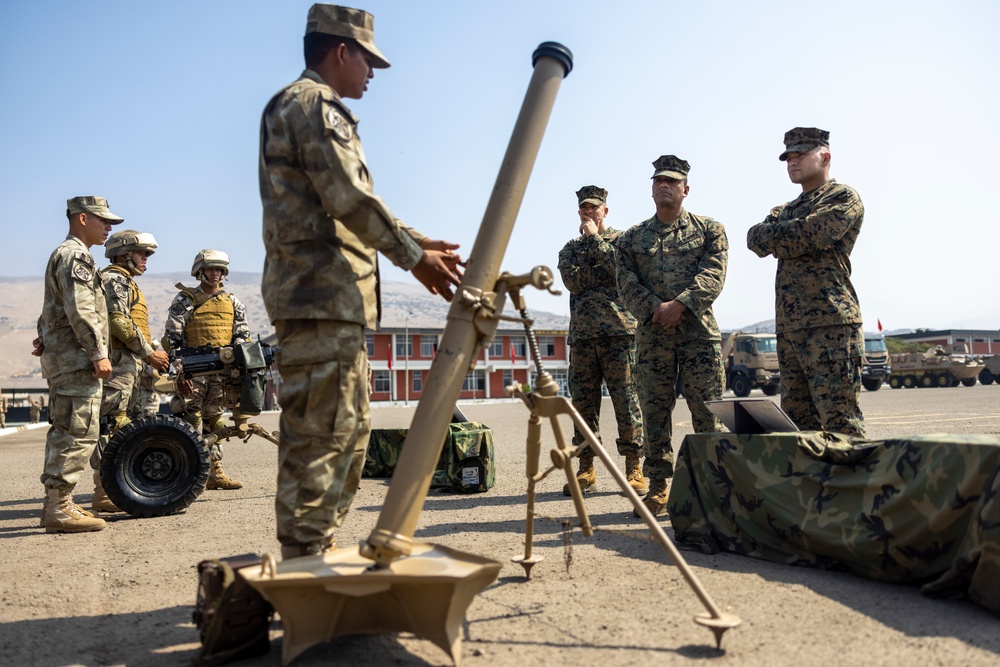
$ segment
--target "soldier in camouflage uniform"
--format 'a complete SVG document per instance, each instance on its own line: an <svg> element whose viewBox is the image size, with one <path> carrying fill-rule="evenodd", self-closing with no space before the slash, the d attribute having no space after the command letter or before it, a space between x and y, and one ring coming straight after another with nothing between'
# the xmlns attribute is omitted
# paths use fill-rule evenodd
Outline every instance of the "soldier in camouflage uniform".
<svg viewBox="0 0 1000 667"><path fill-rule="evenodd" d="M618 425L617 451L626 459L626 478L638 494L649 492L639 464L642 450L642 419L635 387L635 317L620 303L615 276L616 271L615 242L622 232L605 226L607 190L591 185L577 191L580 235L569 241L560 252L558 266L562 279L570 293L570 322L568 343L571 347L569 381L573 405L600 440L599 421L602 397L602 381L606 384L613 403ZM588 447L581 452L577 477L581 490L594 491L597 485L593 451ZM578 447L585 441L577 429L572 444ZM568 483L562 491L570 496Z"/></svg>
<svg viewBox="0 0 1000 667"><path fill-rule="evenodd" d="M100 461L108 439L129 422L128 409L142 364L147 362L164 371L169 367L168 355L161 351L156 351L151 347L146 300L133 277L144 274L148 257L154 253L157 245L152 234L129 230L123 230L111 235L105 243L105 256L113 262L101 272L108 309L111 348L109 358L114 368L111 377L104 381L101 411L102 424L110 422L110 430L102 437L91 458L95 488L91 509L96 512L121 512L107 496L100 475Z"/></svg>
<svg viewBox="0 0 1000 667"><path fill-rule="evenodd" d="M453 286L459 284L457 245L429 239L402 225L374 192L357 130L358 121L344 103L343 98L361 99L375 69L390 66L373 42L373 17L365 11L316 3L309 11L304 42L306 71L269 101L262 116L260 148L260 183L266 256L261 293L281 346L279 365L282 381L278 484L276 499L277 534L284 559L321 552L332 546L334 529L342 523L358 487L370 430L365 327L376 329L381 309L377 274L377 251L397 265L412 272L430 291L450 300Z"/></svg>
<svg viewBox="0 0 1000 667"><path fill-rule="evenodd" d="M831 159L828 131L798 127L786 132L780 160L785 161L791 182L801 185L802 194L792 202L774 207L764 221L748 230L747 246L759 256L774 255L778 260L776 279L776 333L780 375L781 407L802 430L825 430L864 438L864 421L859 402L864 341L860 308L851 279L850 255L862 226L865 211L857 191L828 177Z"/></svg>
<svg viewBox="0 0 1000 667"><path fill-rule="evenodd" d="M210 345L214 348L250 341L251 337L246 317L246 308L235 296L223 290L223 278L228 276L229 256L220 250L206 249L199 252L193 263L191 275L201 281L198 287L186 287L180 282L176 286L180 291L171 304L165 326L165 343L172 361L182 348ZM238 404L242 384L234 380L217 376L201 376L190 379L178 378L176 392L170 402L172 412L198 429L217 434L225 428L224 412L227 406ZM210 447L211 466L206 490L231 490L241 488L242 483L229 477L222 468L223 449L218 438Z"/></svg>
<svg viewBox="0 0 1000 667"><path fill-rule="evenodd" d="M652 191L657 214L620 235L617 246L617 281L621 300L639 322L636 330L638 391L645 426L646 446L644 471L649 480L649 491L643 502L654 515L665 512L667 500L667 480L673 475L672 411L676 402L675 386L677 379L692 414L694 432L720 431L721 424L706 407L706 401L720 399L724 388L724 371L721 356L721 335L711 307L723 289L728 259L728 242L723 225L714 219L690 213L682 207L689 190L687 179L690 164L670 154L655 160Z"/></svg>
<svg viewBox="0 0 1000 667"><path fill-rule="evenodd" d="M104 244L113 226L124 220L110 212L107 201L102 197L84 196L68 200L69 236L50 256L45 274L43 309L39 319L33 354L41 357L41 369L49 385L51 426L46 437L45 465L41 478L46 493L42 513L42 524L47 532L84 532L104 529L105 522L75 504L72 493L98 441L103 381L111 376L113 368L108 358L108 314L103 284L89 247Z"/></svg>
<svg viewBox="0 0 1000 667"><path fill-rule="evenodd" d="M8 402L6 396L2 394L2 391L0 391L0 428L6 428L6 416L8 409Z"/></svg>
<svg viewBox="0 0 1000 667"><path fill-rule="evenodd" d="M160 395L155 389L155 385L160 376L160 372L148 363L143 363L133 394L133 399L130 403L129 410L129 417L133 420L146 416L159 414L160 404ZM162 350L162 346L159 340L154 339L150 342L154 350Z"/></svg>

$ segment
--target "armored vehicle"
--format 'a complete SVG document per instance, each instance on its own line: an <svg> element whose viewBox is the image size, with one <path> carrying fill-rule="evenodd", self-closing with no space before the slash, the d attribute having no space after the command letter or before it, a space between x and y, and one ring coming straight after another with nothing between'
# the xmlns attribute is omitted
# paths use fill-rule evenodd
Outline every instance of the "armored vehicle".
<svg viewBox="0 0 1000 667"><path fill-rule="evenodd" d="M749 334L738 331L728 337L722 351L722 355L725 360L726 384L738 397L746 397L753 388L760 388L766 396L776 395L779 388L780 378L776 347L776 334L763 333Z"/></svg>
<svg viewBox="0 0 1000 667"><path fill-rule="evenodd" d="M980 372L978 377L981 384L985 385L989 385L996 381L1000 385L1000 355L994 355L992 356L983 358L984 367Z"/></svg>
<svg viewBox="0 0 1000 667"><path fill-rule="evenodd" d="M891 366L884 336L880 334L865 334L864 341L863 366L862 371L862 385L869 391L878 391L890 374Z"/></svg>
<svg viewBox="0 0 1000 667"><path fill-rule="evenodd" d="M977 377L984 367L981 361L966 357L963 353L950 352L941 346L936 346L924 353L895 354L891 356L891 370L888 382L892 388L936 387L967 386L975 386Z"/></svg>

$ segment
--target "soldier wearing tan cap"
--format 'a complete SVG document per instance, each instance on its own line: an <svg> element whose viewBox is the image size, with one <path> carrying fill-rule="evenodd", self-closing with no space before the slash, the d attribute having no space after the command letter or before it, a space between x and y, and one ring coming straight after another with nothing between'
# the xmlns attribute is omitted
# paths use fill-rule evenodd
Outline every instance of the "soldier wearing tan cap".
<svg viewBox="0 0 1000 667"><path fill-rule="evenodd" d="M777 259L776 288L776 331L782 408L801 430L824 430L865 438L864 418L859 404L864 341L860 306L851 279L851 254L863 222L865 209L856 190L829 177L831 158L829 132L812 127L796 127L784 134L785 149L778 158L786 163L790 181L801 186L801 194L793 201L773 208L765 220L748 230L747 247L761 257L772 255Z"/></svg>
<svg viewBox="0 0 1000 667"><path fill-rule="evenodd" d="M109 210L107 199L85 195L68 200L69 234L50 256L45 274L43 307L33 354L41 357L41 369L49 385L51 426L46 437L45 465L40 479L46 489L41 522L47 532L84 532L104 529L106 523L75 504L72 493L98 442L103 380L111 376L112 365L108 358L108 311L101 277L89 248L94 245L103 245L114 225L124 221Z"/></svg>
<svg viewBox="0 0 1000 667"><path fill-rule="evenodd" d="M361 99L376 68L389 68L389 61L374 44L372 15L361 10L318 3L309 9L304 44L306 67L300 78L275 94L264 110L261 126L259 169L266 257L261 292L281 348L282 402L276 508L278 537L284 558L322 552L332 547L334 529L342 523L358 487L370 429L365 328L377 328L380 312L377 252L411 273L432 292L450 300L453 286L459 285L457 245L427 238L403 225L375 193L358 133L358 120L345 104L344 98Z"/></svg>

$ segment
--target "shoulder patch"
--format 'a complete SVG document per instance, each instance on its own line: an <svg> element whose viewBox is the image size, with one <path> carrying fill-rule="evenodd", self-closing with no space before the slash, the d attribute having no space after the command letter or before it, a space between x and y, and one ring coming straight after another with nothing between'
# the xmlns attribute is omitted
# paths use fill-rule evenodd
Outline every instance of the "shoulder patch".
<svg viewBox="0 0 1000 667"><path fill-rule="evenodd" d="M353 124L347 119L338 107L334 105L327 110L326 117L327 126L331 129L339 141L346 144L350 142L354 136Z"/></svg>
<svg viewBox="0 0 1000 667"><path fill-rule="evenodd" d="M73 262L72 273L74 278L82 282L89 282L93 281L95 275L94 266L81 260L80 258L78 258Z"/></svg>
<svg viewBox="0 0 1000 667"><path fill-rule="evenodd" d="M123 283L119 281L113 281L113 287L114 291L118 298L124 301L128 299L129 293L128 285Z"/></svg>

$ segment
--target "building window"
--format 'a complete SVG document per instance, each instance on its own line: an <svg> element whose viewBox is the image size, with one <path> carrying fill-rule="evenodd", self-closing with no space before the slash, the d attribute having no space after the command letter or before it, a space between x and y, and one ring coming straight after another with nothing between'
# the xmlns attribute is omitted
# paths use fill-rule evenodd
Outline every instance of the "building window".
<svg viewBox="0 0 1000 667"><path fill-rule="evenodd" d="M418 371L413 373L412 378L412 382L411 391L418 393L422 392L422 373Z"/></svg>
<svg viewBox="0 0 1000 667"><path fill-rule="evenodd" d="M538 339L540 351L540 355L543 357L555 357L556 351L555 340L555 336L540 336Z"/></svg>
<svg viewBox="0 0 1000 667"><path fill-rule="evenodd" d="M395 353L397 358L410 358L413 354L412 337L408 338L399 336L397 334L395 342Z"/></svg>
<svg viewBox="0 0 1000 667"><path fill-rule="evenodd" d="M502 381L503 387L507 387L513 383L513 373L511 369L506 369L502 371Z"/></svg>
<svg viewBox="0 0 1000 667"><path fill-rule="evenodd" d="M493 340L488 350L488 354L490 358L501 358L504 356L503 343L503 336L497 335Z"/></svg>
<svg viewBox="0 0 1000 667"><path fill-rule="evenodd" d="M374 370L374 392L379 393L391 393L391 371L387 370Z"/></svg>
<svg viewBox="0 0 1000 667"><path fill-rule="evenodd" d="M420 338L421 357L425 358L434 356L437 350L438 341L437 336L429 335L421 335Z"/></svg>
<svg viewBox="0 0 1000 667"><path fill-rule="evenodd" d="M372 358L375 354L375 339L374 334L366 334L366 343L367 355Z"/></svg>
<svg viewBox="0 0 1000 667"><path fill-rule="evenodd" d="M485 391L485 373L481 370L475 370L468 373L467 374L463 382L462 391Z"/></svg>
<svg viewBox="0 0 1000 667"><path fill-rule="evenodd" d="M525 338L522 336L512 336L510 339L513 350L516 357L523 359L527 357L527 350Z"/></svg>
<svg viewBox="0 0 1000 667"><path fill-rule="evenodd" d="M549 373L557 383L559 387L558 396L570 397L569 389L568 376L566 369L557 369L555 370L550 370ZM535 387L535 373L532 371L529 378L531 386Z"/></svg>

